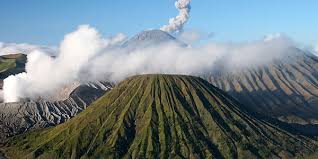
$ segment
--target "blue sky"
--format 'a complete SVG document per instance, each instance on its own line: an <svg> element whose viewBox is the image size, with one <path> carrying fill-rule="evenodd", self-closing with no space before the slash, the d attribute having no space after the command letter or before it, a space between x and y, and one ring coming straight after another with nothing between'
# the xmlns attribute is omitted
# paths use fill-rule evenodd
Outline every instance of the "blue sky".
<svg viewBox="0 0 318 159"><path fill-rule="evenodd" d="M169 18L176 15L177 11L174 7L174 0L44 0L0 0L0 41L5 42L27 43L47 45L58 45L65 34L74 30L81 24L89 24L97 28L103 35L108 36L121 32L131 36L140 31L151 28L158 28L167 23ZM191 18L185 28L188 29L194 29L209 33L212 32L215 34L214 41L234 41L234 42L258 39L267 34L274 33L284 33L298 42L310 45L318 42L318 0L193 0L192 7Z"/></svg>

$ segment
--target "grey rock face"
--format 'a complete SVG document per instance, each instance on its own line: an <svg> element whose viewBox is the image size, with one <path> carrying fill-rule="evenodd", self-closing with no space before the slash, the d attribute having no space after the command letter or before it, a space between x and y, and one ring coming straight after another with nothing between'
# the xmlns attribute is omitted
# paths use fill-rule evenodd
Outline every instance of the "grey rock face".
<svg viewBox="0 0 318 159"><path fill-rule="evenodd" d="M255 68L245 69L233 72L219 71L203 77L211 83L225 91L236 98L250 110L261 114L279 119L284 122L302 124L318 124L318 59L316 56L308 54L303 54L292 57L285 57L290 59L282 59L266 65Z"/></svg>
<svg viewBox="0 0 318 159"><path fill-rule="evenodd" d="M28 131L33 129L42 128L53 126L60 124L66 121L86 109L87 106L110 90L112 86L106 82L99 82L95 83L89 83L78 87L72 92L70 96L67 100L54 102L42 101L35 101L12 103L0 103L0 143L5 142L8 137Z"/></svg>

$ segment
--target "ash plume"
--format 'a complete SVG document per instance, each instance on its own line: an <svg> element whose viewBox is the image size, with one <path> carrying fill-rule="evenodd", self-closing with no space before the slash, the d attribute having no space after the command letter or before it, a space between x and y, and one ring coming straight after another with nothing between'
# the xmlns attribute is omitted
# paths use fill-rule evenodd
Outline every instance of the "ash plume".
<svg viewBox="0 0 318 159"><path fill-rule="evenodd" d="M170 19L168 25L164 25L161 29L163 31L171 33L177 33L182 31L185 24L189 19L190 17L191 6L190 5L191 0L179 0L175 2L175 5L178 10L179 10L179 14L175 17Z"/></svg>

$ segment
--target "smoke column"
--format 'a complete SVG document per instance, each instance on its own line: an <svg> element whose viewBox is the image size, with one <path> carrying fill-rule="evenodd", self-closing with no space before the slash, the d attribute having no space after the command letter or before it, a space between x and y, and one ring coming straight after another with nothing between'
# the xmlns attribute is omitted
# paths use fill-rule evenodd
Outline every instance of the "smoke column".
<svg viewBox="0 0 318 159"><path fill-rule="evenodd" d="M190 16L189 13L190 15L191 8L190 4L191 0L179 0L175 2L176 9L177 8L179 11L179 15L175 16L177 17L172 18L169 20L169 24L162 27L161 28L162 31L165 31L171 33L177 33L182 31L183 29L184 24L187 22Z"/></svg>

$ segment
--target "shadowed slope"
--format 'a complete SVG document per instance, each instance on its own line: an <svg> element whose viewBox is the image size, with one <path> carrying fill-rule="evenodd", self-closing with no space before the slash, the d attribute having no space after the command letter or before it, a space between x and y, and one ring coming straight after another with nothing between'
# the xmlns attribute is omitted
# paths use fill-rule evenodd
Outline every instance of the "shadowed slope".
<svg viewBox="0 0 318 159"><path fill-rule="evenodd" d="M296 136L278 129L266 122L255 119L242 109L237 102L212 85L200 78L187 76L161 75L144 75L130 78L124 81L94 103L83 112L68 122L53 128L32 132L13 138L6 146L5 153L13 158L66 158L241 158L248 157L268 158L275 156L300 156L316 151L316 146L311 139L300 136Z"/></svg>

